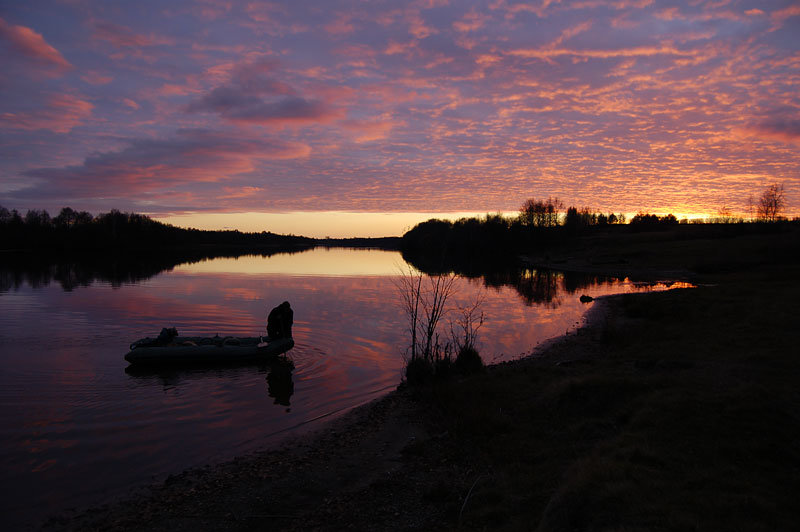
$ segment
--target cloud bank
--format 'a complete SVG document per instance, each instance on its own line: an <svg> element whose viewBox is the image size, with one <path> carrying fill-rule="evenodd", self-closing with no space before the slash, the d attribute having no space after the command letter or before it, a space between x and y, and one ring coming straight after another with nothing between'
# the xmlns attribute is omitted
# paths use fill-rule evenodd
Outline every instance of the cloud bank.
<svg viewBox="0 0 800 532"><path fill-rule="evenodd" d="M610 210L714 214L722 205L743 213L749 195L774 182L784 183L791 213L800 215L800 13L793 1L676 1L668 5L650 0L475 1L470 3L424 0L395 4L338 0L281 4L206 0L177 0L167 3L146 0L113 8L102 2L43 2L30 9L11 3L0 18L0 48L7 54L9 67L0 77L5 97L0 104L0 151L15 155L0 159L1 203L15 208L105 207L160 213L206 210L235 211L515 211L526 198L557 195L570 204Z"/></svg>

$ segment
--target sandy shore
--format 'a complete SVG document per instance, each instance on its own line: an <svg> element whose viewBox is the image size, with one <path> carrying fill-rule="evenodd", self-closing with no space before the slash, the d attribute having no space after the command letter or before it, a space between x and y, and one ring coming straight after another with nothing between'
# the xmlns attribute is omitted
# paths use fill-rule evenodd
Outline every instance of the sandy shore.
<svg viewBox="0 0 800 532"><path fill-rule="evenodd" d="M258 452L218 465L188 470L125 500L89 510L50 517L44 530L245 530L373 529L377 530L427 529L451 525L468 500L469 491L480 479L482 464L470 463L471 453L443 429L436 412L426 411L413 390L402 387L384 397L357 408L312 433L286 440L278 448ZM540 345L529 357L500 366L535 364L570 364L597 354L599 328L610 311L609 298L596 299L585 316L582 328ZM461 507L440 503L437 492L460 493Z"/></svg>

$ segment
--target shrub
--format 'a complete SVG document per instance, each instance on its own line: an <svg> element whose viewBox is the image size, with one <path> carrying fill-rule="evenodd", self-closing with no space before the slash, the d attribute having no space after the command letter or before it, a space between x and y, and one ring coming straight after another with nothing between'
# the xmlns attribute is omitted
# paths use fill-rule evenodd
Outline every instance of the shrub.
<svg viewBox="0 0 800 532"><path fill-rule="evenodd" d="M457 371L463 374L470 374L484 371L485 367L483 362L477 350L471 346L465 346L460 349L455 362L455 367Z"/></svg>
<svg viewBox="0 0 800 532"><path fill-rule="evenodd" d="M437 380L440 380L449 378L451 373L454 366L452 358L449 355L444 357L437 359L434 364L435 376Z"/></svg>
<svg viewBox="0 0 800 532"><path fill-rule="evenodd" d="M409 360L405 369L405 373L406 381L411 385L416 385L427 384L433 379L434 373L434 368L432 363L427 359L420 357L416 357Z"/></svg>

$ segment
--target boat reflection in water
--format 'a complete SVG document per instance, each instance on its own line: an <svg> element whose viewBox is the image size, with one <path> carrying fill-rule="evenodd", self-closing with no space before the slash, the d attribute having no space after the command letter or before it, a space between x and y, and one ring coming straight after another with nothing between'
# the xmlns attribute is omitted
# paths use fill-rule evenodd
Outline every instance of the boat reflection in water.
<svg viewBox="0 0 800 532"><path fill-rule="evenodd" d="M217 365L196 366L188 368L138 365L128 365L124 371L128 376L141 382L157 384L166 391L188 385L192 381L226 378L236 381L255 373L266 376L267 390L267 395L274 399L274 404L289 407L291 398L294 392L294 384L293 379L294 363L286 355L270 360L269 364L221 366Z"/></svg>

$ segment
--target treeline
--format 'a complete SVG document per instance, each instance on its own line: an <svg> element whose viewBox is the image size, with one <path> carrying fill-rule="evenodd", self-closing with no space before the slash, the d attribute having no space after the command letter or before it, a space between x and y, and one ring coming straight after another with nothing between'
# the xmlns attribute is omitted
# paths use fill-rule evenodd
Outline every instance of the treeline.
<svg viewBox="0 0 800 532"><path fill-rule="evenodd" d="M673 231L676 238L715 238L753 231L760 232L776 230L783 223L793 223L779 216L784 204L780 202L770 211L759 208L758 218L747 224L725 212L721 216L704 221L679 220L673 214L661 215L639 212L628 220L625 214L607 213L571 206L564 211L564 204L555 197L544 200L528 199L521 207L516 217L506 217L499 214L488 214L484 217L463 218L455 221L433 219L420 223L403 236L401 249L406 260L428 272L460 271L465 274L487 271L515 260L519 255L534 252L540 253L561 246L573 245L579 238L656 231ZM763 197L775 193L775 187L770 187Z"/></svg>
<svg viewBox="0 0 800 532"><path fill-rule="evenodd" d="M244 249L309 247L315 244L314 239L290 235L280 235L266 231L259 233L243 233L237 230L214 231L181 228L159 222L141 214L127 213L115 210L95 216L85 211L76 211L68 207L63 208L57 216L51 217L46 210L30 210L23 216L17 211L0 206L0 250L45 250L55 252L91 251L106 250L155 250L160 248L177 247L188 249L209 247L231 249L240 248Z"/></svg>
<svg viewBox="0 0 800 532"><path fill-rule="evenodd" d="M454 221L433 219L420 223L402 236L402 248L405 259L429 272L458 270L468 275L471 271L484 272L493 265L502 266L518 254L533 249L539 249L557 245L565 240L590 231L603 229L627 222L624 214L594 212L587 208L579 209L571 206L563 214L563 203L556 198L549 198L545 200L527 200L522 206L517 217L511 218L498 214L488 214L483 217L464 218Z"/></svg>

